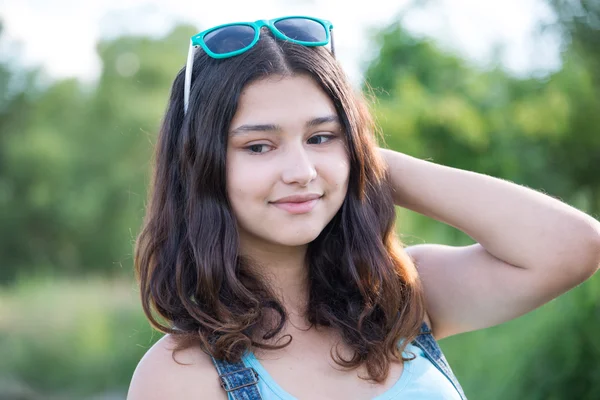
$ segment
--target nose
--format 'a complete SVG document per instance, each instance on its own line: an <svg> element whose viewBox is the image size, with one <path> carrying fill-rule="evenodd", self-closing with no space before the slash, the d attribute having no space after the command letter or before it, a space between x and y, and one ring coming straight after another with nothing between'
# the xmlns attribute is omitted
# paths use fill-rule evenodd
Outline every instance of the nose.
<svg viewBox="0 0 600 400"><path fill-rule="evenodd" d="M288 149L283 158L282 180L287 184L297 184L303 187L305 187L317 177L317 172L314 164L306 150L302 144L298 144Z"/></svg>

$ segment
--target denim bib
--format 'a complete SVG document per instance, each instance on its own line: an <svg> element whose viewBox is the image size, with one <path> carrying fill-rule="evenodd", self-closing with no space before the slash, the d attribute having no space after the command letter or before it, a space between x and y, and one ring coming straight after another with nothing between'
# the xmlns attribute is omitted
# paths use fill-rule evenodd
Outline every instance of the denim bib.
<svg viewBox="0 0 600 400"><path fill-rule="evenodd" d="M229 395L233 400L263 400L257 386L259 377L253 368L247 367L243 362L231 363L225 361L212 358L214 364L218 372L221 386ZM427 325L423 322L419 336L411 343L421 349L428 360L449 380L460 395L461 399L467 400L463 390L448 363L442 351Z"/></svg>

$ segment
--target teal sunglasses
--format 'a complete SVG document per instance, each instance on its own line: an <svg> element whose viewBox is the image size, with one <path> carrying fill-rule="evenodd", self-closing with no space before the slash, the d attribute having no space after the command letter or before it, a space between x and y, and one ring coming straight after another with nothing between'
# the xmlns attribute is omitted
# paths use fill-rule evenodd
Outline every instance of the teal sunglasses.
<svg viewBox="0 0 600 400"><path fill-rule="evenodd" d="M331 43L331 53L335 55L333 40L333 26L329 21L317 18L302 16L289 16L268 20L260 20L253 22L247 22L231 23L217 26L201 32L191 37L185 74L184 99L184 113L188 109L194 58L196 51L200 48L212 58L221 59L232 57L243 53L253 47L259 40L261 27L267 27L276 38L305 46L324 46Z"/></svg>

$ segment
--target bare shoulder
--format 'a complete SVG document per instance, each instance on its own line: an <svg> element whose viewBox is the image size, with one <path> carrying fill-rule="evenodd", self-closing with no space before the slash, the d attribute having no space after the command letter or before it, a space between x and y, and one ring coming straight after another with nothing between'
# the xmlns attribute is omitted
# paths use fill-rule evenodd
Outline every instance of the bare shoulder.
<svg viewBox="0 0 600 400"><path fill-rule="evenodd" d="M224 400L228 397L219 384L217 372L209 356L196 347L174 353L175 343L171 335L166 335L153 345L139 362L133 375L126 400L180 399L185 400L207 399L212 400Z"/></svg>

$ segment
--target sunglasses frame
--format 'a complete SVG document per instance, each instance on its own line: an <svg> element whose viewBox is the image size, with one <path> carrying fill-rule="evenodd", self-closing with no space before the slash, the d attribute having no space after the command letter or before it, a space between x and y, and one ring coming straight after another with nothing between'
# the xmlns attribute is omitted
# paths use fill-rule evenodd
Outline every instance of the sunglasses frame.
<svg viewBox="0 0 600 400"><path fill-rule="evenodd" d="M258 20L254 22L246 22L230 23L217 26L201 32L191 37L190 42L185 73L184 96L184 114L188 110L193 64L195 55L200 47L211 57L217 59L222 59L232 57L241 54L254 46L259 41L261 28L268 27L276 38L309 47L324 46L331 43L331 53L335 56L333 36L333 25L329 21L317 18L305 16L288 16L267 20ZM251 43L243 48L235 51L221 54L214 53L205 44L204 37L208 34L215 31L230 26L248 26L254 29L255 36ZM324 41L316 42L309 42L292 39L280 32L275 26L276 23L288 19L305 19L314 21L322 25L325 30L326 37Z"/></svg>

